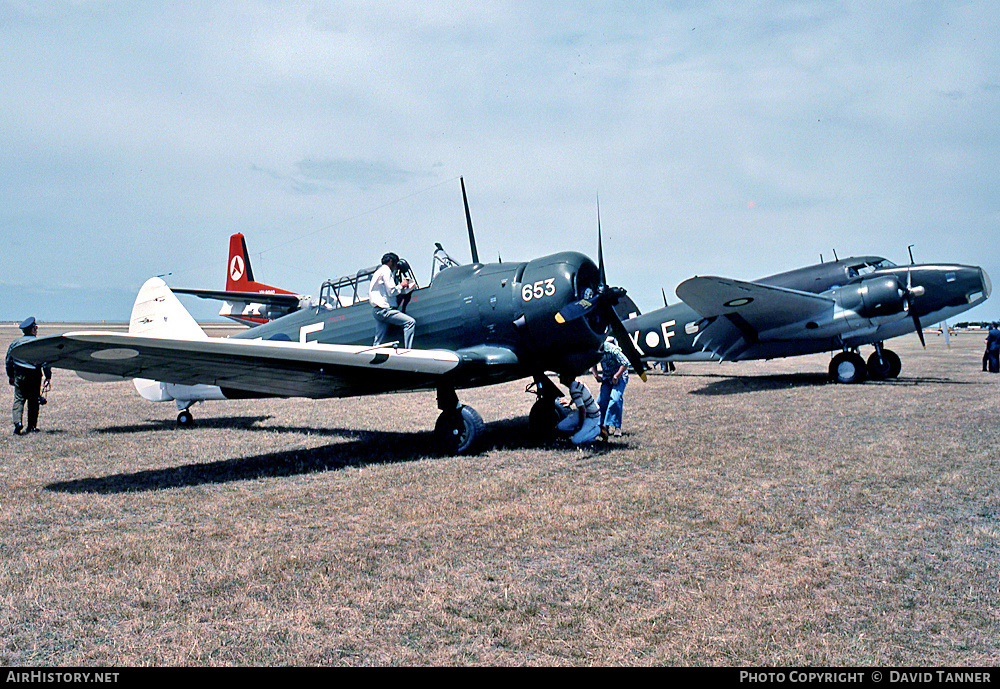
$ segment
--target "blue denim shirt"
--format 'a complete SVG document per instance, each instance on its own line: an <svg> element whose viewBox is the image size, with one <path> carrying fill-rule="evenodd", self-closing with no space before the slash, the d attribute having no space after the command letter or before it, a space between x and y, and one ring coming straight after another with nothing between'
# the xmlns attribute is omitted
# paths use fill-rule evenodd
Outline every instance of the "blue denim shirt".
<svg viewBox="0 0 1000 689"><path fill-rule="evenodd" d="M618 370L623 364L626 368L621 380L627 381L629 361L619 346L612 342L605 342L602 346L602 357L600 364L602 375L609 380Z"/></svg>

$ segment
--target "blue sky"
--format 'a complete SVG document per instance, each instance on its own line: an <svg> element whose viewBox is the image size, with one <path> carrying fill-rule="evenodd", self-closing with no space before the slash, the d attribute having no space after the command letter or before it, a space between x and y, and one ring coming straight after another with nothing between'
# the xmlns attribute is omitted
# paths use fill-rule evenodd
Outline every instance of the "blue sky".
<svg viewBox="0 0 1000 689"><path fill-rule="evenodd" d="M161 273L173 287L222 288L229 234L246 234L257 280L315 295L323 279L353 273L391 249L409 259L425 282L435 241L463 261L470 259L458 177L465 177L481 258L515 261L569 248L595 256L598 197L609 281L625 287L643 310L656 309L679 282L695 274L752 279L838 255L877 254L903 264L912 243L916 261L979 264L1000 281L998 166L1000 159L1000 9L988 2L413 2L36 2L0 0L0 237L3 241L0 318L13 322L31 313L42 320L126 320L140 284ZM184 297L198 318L214 317L217 304ZM1000 316L994 297L968 317L990 319Z"/></svg>

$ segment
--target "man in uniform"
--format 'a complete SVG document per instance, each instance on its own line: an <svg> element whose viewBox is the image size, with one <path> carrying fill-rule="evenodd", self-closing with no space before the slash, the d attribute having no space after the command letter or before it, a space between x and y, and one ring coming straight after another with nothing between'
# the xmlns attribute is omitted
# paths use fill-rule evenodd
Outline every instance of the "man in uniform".
<svg viewBox="0 0 1000 689"><path fill-rule="evenodd" d="M34 317L29 317L20 324L23 335L12 343L8 348L5 360L5 366L9 381L14 388L14 399L12 413L15 435L39 431L37 427L43 373L47 387L51 378L51 368L45 364L37 365L19 360L12 356L12 350L16 345L29 339L37 337L38 327ZM24 407L28 403L27 427L22 425Z"/></svg>
<svg viewBox="0 0 1000 689"><path fill-rule="evenodd" d="M1000 324L993 322L986 338L986 349L983 359L983 371L988 371L994 373L1000 372Z"/></svg>

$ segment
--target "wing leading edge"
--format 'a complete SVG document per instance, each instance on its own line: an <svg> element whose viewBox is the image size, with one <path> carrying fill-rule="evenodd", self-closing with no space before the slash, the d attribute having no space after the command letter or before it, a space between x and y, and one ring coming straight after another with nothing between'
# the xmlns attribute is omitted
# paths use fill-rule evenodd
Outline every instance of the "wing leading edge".
<svg viewBox="0 0 1000 689"><path fill-rule="evenodd" d="M55 367L95 374L111 374L128 378L143 378L186 385L206 384L244 393L270 396L319 398L352 396L433 387L444 376L456 370L468 358L447 350L402 350L344 345L216 338L197 340L161 338L97 331L81 331L39 338L18 346L18 356L32 362L46 362Z"/></svg>

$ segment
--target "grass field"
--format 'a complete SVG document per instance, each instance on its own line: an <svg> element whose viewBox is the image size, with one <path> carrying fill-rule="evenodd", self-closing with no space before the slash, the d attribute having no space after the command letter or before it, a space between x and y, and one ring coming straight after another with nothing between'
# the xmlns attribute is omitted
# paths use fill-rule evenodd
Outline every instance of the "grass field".
<svg viewBox="0 0 1000 689"><path fill-rule="evenodd" d="M284 400L216 402L195 406L196 428L177 431L173 405L146 403L128 383L92 384L58 369L37 435L0 437L0 665L907 665L992 666L1000 660L1000 498L997 376L980 372L983 336L929 337L926 351L912 335L889 343L904 360L899 380L850 386L825 384L828 355L738 364L681 364L675 374L632 379L626 391L625 436L597 448L535 447L527 439L527 413L532 400L521 383L463 392L488 423L482 451L472 456L435 456L431 435L437 413L433 392L329 401Z"/></svg>

